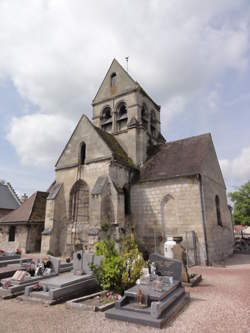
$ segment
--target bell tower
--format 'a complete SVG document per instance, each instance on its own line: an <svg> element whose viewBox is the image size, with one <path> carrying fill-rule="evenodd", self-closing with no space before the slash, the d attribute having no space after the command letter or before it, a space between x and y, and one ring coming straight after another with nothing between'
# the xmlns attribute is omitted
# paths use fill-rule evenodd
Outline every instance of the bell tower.
<svg viewBox="0 0 250 333"><path fill-rule="evenodd" d="M92 102L93 110L93 121L94 125L113 135L121 145L136 165L139 166L143 164L147 158L147 152L149 147L164 141L160 129L160 106L156 104L137 82L133 79L123 67L114 59L95 97Z"/></svg>

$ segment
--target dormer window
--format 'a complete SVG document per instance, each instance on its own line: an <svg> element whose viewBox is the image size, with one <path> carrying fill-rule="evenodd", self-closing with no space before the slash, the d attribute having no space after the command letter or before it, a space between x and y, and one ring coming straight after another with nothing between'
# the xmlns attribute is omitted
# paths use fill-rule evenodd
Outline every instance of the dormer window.
<svg viewBox="0 0 250 333"><path fill-rule="evenodd" d="M80 164L83 165L84 165L85 161L86 153L86 145L83 141L81 144L80 153Z"/></svg>
<svg viewBox="0 0 250 333"><path fill-rule="evenodd" d="M123 102L122 102L118 105L117 112L117 130L119 131L125 129L126 129L127 125L128 116L127 111L127 107L125 103Z"/></svg>
<svg viewBox="0 0 250 333"><path fill-rule="evenodd" d="M115 72L111 74L110 79L110 86L113 87L117 84L116 83L117 76Z"/></svg>
<svg viewBox="0 0 250 333"><path fill-rule="evenodd" d="M112 129L112 112L110 107L108 106L106 106L103 110L101 114L101 120L100 118L101 128L104 130L110 132Z"/></svg>

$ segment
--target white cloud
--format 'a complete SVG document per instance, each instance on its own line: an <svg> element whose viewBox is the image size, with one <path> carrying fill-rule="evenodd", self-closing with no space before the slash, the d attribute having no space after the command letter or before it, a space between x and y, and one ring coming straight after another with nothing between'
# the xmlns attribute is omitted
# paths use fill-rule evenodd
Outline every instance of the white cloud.
<svg viewBox="0 0 250 333"><path fill-rule="evenodd" d="M23 118L13 120L10 133L8 137L25 163L37 164L52 159L52 151L44 146L49 142L47 138L53 137L49 145L57 152L59 143L53 132L55 126L63 130L65 125L63 121L53 126L46 126L48 119L45 115L76 121L83 112L91 116L91 102L100 84L111 61L115 57L124 64L124 58L129 55L129 72L139 81L158 103L165 106L164 122L186 109L187 105L200 91L204 91L229 70L242 71L248 64L249 37L248 32L250 1L218 0L206 2L198 0L188 0L149 1L137 0L131 4L124 0L97 1L39 0L35 1L1 0L0 5L0 78L10 78L18 91L26 101L36 106L39 111L41 128L46 128L47 139L34 140L33 145L21 145L18 136L18 123L22 124L22 129L28 141L34 132L32 126L37 124L35 116L30 117L31 123L25 122ZM207 103L210 108L215 106L216 96L211 96ZM42 146L39 160L36 154L31 158L33 152Z"/></svg>
<svg viewBox="0 0 250 333"><path fill-rule="evenodd" d="M10 130L7 137L10 143L14 145L23 165L34 165L42 167L52 167L64 146L67 140L70 136L74 127L74 123L68 119L58 115L31 114L33 115L26 115L22 117L13 119L10 126Z"/></svg>
<svg viewBox="0 0 250 333"><path fill-rule="evenodd" d="M228 179L232 185L234 182L237 183L241 182L242 183L247 181L250 180L250 147L247 147L242 149L239 155L235 158L231 160L227 159L224 159L220 160L220 165L222 169L223 174L227 180Z"/></svg>

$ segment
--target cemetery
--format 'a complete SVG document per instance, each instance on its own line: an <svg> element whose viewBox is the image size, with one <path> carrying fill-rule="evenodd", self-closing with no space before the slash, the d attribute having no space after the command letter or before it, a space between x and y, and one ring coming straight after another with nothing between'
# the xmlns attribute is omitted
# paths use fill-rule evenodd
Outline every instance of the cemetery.
<svg viewBox="0 0 250 333"><path fill-rule="evenodd" d="M179 253L179 258L184 258L183 248L171 238L166 241L165 256L153 252L147 259L139 250L133 232L126 235L120 245L120 250L116 249L115 242L108 237L104 240L96 243L94 252L80 250L73 252L72 262L68 257L65 262L60 258L49 255L44 257L22 260L21 256L9 255L3 256L9 261L20 261L15 268L12 277L1 278L0 297L5 300L18 296L17 299L21 301L20 306L25 303L52 305L66 302L65 307L70 311L75 309L83 311L105 311L105 318L161 328L172 318L182 311L189 302L190 298L189 294L182 285L182 280L189 281L185 260L179 260L175 258Z"/></svg>

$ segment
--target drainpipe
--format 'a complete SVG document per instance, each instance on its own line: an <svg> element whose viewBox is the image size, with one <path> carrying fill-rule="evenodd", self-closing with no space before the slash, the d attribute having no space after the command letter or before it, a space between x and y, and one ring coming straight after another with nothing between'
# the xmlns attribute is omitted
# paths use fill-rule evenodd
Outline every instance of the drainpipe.
<svg viewBox="0 0 250 333"><path fill-rule="evenodd" d="M201 206L202 216L202 223L204 239L205 251L205 261L207 266L209 265L208 250L207 240L206 225L205 211L204 206L204 194L203 190L202 177L200 173L198 176L199 183L200 195Z"/></svg>

